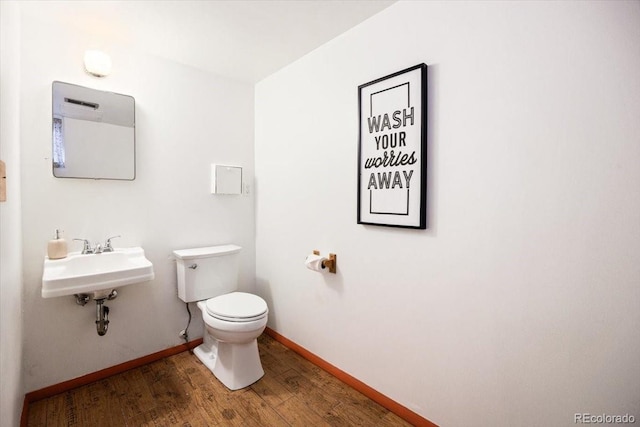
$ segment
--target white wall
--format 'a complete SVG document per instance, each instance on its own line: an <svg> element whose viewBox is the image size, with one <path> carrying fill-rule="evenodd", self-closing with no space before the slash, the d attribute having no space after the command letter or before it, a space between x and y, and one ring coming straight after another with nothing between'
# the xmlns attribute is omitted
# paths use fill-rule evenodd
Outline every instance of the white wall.
<svg viewBox="0 0 640 427"><path fill-rule="evenodd" d="M574 425L574 413L640 414L640 74L640 2L418 2L400 2L256 85L256 283L271 308L269 326L331 363L430 420L444 426L493 425ZM358 109L357 86L421 62L429 64L428 231L356 225ZM338 254L338 275L328 276L306 270L302 260L314 249Z"/></svg>
<svg viewBox="0 0 640 427"><path fill-rule="evenodd" d="M20 57L19 46L20 33L19 26L19 9L15 3L0 2L0 159L5 162L7 171L7 202L0 202L0 389L0 426L18 426L23 402L22 359L23 352L22 281L22 265L20 177L20 138L19 61Z"/></svg>
<svg viewBox="0 0 640 427"><path fill-rule="evenodd" d="M241 288L254 289L254 196L215 196L210 194L210 163L241 165L250 183L253 178L254 153L253 146L253 86L224 79L162 59L133 51L68 26L46 21L49 17L38 15L38 3L24 2L21 31L22 77L20 88L23 203L25 386L27 392L89 373L180 344L178 332L186 326L187 314L184 304L177 298L175 268L170 252L175 249L227 243L235 243L243 247L241 262ZM55 80L131 95L136 99L137 175L135 181L102 181L53 178L51 170L51 83ZM100 338L95 331L95 304L79 307L72 296L44 299L40 295L43 263L47 242L56 228L64 229L67 238L84 238L101 243L106 237L119 234L123 237L114 241L115 247L142 246L155 268L155 281L120 288L118 298L106 304L111 308L108 334ZM103 80L92 77L82 71L83 52L89 48L103 49L112 56L113 74ZM190 332L192 340L202 335L202 320L193 304L194 319ZM69 248L79 250L81 245L74 241Z"/></svg>

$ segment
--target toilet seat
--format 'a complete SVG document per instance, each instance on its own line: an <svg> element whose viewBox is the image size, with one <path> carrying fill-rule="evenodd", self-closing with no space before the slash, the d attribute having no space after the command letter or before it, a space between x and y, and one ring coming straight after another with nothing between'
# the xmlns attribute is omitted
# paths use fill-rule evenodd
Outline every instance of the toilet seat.
<svg viewBox="0 0 640 427"><path fill-rule="evenodd" d="M214 318L224 321L231 322L252 322L266 317L268 313L268 308L266 303L263 299L256 295L242 292L234 292L209 299L206 302L206 310L207 314Z"/></svg>

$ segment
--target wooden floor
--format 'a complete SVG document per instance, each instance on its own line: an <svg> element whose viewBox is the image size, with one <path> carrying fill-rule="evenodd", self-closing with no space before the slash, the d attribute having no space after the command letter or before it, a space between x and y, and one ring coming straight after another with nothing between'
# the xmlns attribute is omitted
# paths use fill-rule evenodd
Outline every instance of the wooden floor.
<svg viewBox="0 0 640 427"><path fill-rule="evenodd" d="M265 377L244 390L228 391L193 354L185 352L37 402L29 404L28 426L103 426L107 427L128 426L270 426L409 426L406 422L285 347L264 333L258 340Z"/></svg>

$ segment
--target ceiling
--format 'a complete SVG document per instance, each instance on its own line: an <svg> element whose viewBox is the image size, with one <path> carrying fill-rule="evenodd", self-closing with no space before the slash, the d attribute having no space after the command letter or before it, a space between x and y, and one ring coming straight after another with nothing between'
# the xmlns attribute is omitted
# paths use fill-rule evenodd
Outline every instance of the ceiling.
<svg viewBox="0 0 640 427"><path fill-rule="evenodd" d="M28 13L34 13L65 25L75 27L101 38L227 77L248 82L257 82L365 20L395 2L388 0L298 0L274 1L270 0L206 1L176 0L104 1L41 1L24 3Z"/></svg>

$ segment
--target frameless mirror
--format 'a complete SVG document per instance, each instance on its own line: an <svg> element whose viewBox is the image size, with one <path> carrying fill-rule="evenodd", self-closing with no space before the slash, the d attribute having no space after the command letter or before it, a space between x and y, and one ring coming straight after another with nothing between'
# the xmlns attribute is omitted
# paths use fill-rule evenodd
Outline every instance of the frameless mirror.
<svg viewBox="0 0 640 427"><path fill-rule="evenodd" d="M211 174L212 172L212 188L211 190L212 194L242 194L242 167L234 166L228 166L216 164L212 164Z"/></svg>
<svg viewBox="0 0 640 427"><path fill-rule="evenodd" d="M135 101L133 97L56 81L53 82L52 135L52 158L53 176L60 178L75 178L129 180L135 180Z"/></svg>

